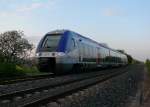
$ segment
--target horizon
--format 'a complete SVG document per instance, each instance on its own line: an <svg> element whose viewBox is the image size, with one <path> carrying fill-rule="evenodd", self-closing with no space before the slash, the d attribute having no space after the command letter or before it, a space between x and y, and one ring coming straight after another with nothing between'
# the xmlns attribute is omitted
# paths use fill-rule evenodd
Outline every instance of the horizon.
<svg viewBox="0 0 150 107"><path fill-rule="evenodd" d="M33 44L37 45L41 38L45 34L50 31L57 29L68 29L78 33L95 41L101 43L106 43L111 48L116 49L120 49L125 50L126 53L130 54L134 58L141 61L145 61L148 57L150 60L150 48L146 48L150 45L149 39L150 41L150 35L149 37L150 32L148 28L150 27L150 20L149 22L150 15L149 11L150 9L149 5L150 1L147 0L143 1L139 0L125 1L112 0L102 1L97 0L89 1L83 1L79 0L73 1L65 0L26 0L22 1L16 0L0 0L0 33L7 31L14 30L23 30L26 36Z"/></svg>

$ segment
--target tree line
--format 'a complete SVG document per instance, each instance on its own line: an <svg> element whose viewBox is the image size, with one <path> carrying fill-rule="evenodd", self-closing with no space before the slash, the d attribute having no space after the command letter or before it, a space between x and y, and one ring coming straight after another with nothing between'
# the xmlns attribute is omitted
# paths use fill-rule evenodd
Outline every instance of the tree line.
<svg viewBox="0 0 150 107"><path fill-rule="evenodd" d="M12 31L8 31L0 34L0 63L11 63L18 64L25 63L26 59L28 59L31 53L31 51L33 48L33 44L30 43L25 37L24 33L21 31L14 30Z"/></svg>
<svg viewBox="0 0 150 107"><path fill-rule="evenodd" d="M120 49L116 50L126 55L128 60L128 64L132 64L134 60L131 55L127 54L124 50L118 50Z"/></svg>
<svg viewBox="0 0 150 107"><path fill-rule="evenodd" d="M36 60L33 58L31 58L32 50L33 52L34 45L31 43L26 39L24 34L23 31L20 31L14 30L12 31L7 31L0 34L0 80L6 79L8 78L19 77L31 75L36 75L41 72L39 72L36 66Z"/></svg>
<svg viewBox="0 0 150 107"><path fill-rule="evenodd" d="M150 59L147 59L145 63L149 72L150 72Z"/></svg>

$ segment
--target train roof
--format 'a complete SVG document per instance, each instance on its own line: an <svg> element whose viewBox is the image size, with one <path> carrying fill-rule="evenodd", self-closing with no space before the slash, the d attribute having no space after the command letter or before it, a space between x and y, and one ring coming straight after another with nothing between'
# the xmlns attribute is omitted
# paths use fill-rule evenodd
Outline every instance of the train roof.
<svg viewBox="0 0 150 107"><path fill-rule="evenodd" d="M68 30L67 29L59 29L59 30L55 30L47 33L47 34L64 34L65 32L73 32L74 33L85 39L92 41L94 43L98 44L100 46L104 47L104 48L110 49L110 50L117 52L117 53L121 53L122 55L123 53L120 52L107 46L107 45L104 44L104 43L99 43L87 37L81 35L75 32L74 31ZM125 54L124 55L125 55Z"/></svg>
<svg viewBox="0 0 150 107"><path fill-rule="evenodd" d="M68 31L70 30L55 30L47 33L48 34L63 34Z"/></svg>

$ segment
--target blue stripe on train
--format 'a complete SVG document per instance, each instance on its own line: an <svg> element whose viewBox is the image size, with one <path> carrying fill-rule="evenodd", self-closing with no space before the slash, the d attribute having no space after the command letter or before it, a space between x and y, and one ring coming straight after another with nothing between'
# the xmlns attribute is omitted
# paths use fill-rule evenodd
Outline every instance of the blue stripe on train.
<svg viewBox="0 0 150 107"><path fill-rule="evenodd" d="M67 45L69 36L69 31L65 31L61 38L60 43L59 41L59 45L57 49L57 52L65 52L66 50Z"/></svg>

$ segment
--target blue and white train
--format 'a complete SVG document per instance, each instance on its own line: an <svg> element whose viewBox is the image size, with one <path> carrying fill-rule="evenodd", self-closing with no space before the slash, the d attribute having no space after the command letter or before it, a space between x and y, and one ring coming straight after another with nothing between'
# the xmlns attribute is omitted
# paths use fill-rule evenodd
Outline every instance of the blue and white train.
<svg viewBox="0 0 150 107"><path fill-rule="evenodd" d="M38 45L36 52L36 56L38 60L38 69L42 72L51 72L56 74L60 74L66 72L71 72L72 70L85 71L88 69L92 69L104 67L113 66L117 66L126 65L128 62L127 57L126 55L121 53L106 46L88 38L81 35L72 31L68 30L57 30L49 32L41 39L41 40L39 44Z"/></svg>

